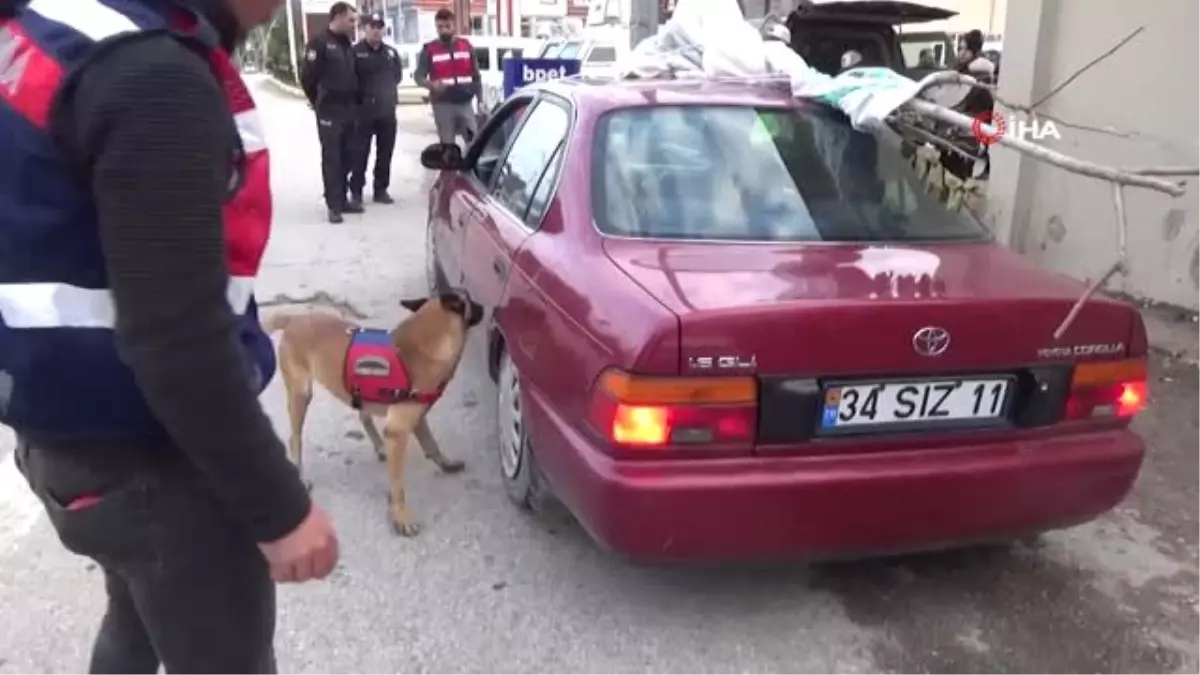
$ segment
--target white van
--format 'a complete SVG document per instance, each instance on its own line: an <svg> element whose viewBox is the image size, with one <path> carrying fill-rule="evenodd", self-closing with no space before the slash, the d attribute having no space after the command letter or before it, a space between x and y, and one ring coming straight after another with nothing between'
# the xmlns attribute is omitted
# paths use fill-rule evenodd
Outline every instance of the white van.
<svg viewBox="0 0 1200 675"><path fill-rule="evenodd" d="M580 74L586 77L605 77L611 74L619 57L629 50L629 46L620 42L586 35L582 37L556 38L547 41L541 51L537 54L537 58L556 59L577 59L582 61Z"/></svg>

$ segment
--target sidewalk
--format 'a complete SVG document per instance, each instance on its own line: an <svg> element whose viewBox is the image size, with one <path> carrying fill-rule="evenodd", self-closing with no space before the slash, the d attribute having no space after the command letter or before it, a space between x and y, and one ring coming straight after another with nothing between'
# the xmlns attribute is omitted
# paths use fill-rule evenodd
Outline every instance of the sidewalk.
<svg viewBox="0 0 1200 675"><path fill-rule="evenodd" d="M1143 307L1141 311L1152 349L1166 356L1193 366L1200 364L1200 334L1196 314L1165 305L1151 305Z"/></svg>

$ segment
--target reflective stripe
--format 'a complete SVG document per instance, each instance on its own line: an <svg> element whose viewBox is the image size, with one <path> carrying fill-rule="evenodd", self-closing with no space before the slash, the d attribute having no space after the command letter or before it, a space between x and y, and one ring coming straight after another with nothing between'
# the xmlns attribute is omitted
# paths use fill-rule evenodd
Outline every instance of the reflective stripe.
<svg viewBox="0 0 1200 675"><path fill-rule="evenodd" d="M462 60L470 59L472 56L471 52L465 51L458 51L451 53L442 53L431 55L431 62L441 62L450 60L454 58Z"/></svg>
<svg viewBox="0 0 1200 675"><path fill-rule="evenodd" d="M97 0L30 0L27 8L46 18L69 27L95 41L99 41L121 33L134 32L141 30L134 22L119 12L103 4Z"/></svg>
<svg viewBox="0 0 1200 675"><path fill-rule="evenodd" d="M115 309L109 289L91 289L60 283L42 282L18 284L0 284L0 316L9 329L17 329L69 327L74 328L115 328ZM246 312L253 294L254 277L231 277L227 292L227 300L235 314L242 314Z"/></svg>
<svg viewBox="0 0 1200 675"><path fill-rule="evenodd" d="M245 152L248 154L268 149L260 118L256 109L251 109L234 116L237 127Z"/></svg>
<svg viewBox="0 0 1200 675"><path fill-rule="evenodd" d="M475 80L471 77L445 77L443 78L437 78L433 81L442 82L446 82L452 84L471 84Z"/></svg>

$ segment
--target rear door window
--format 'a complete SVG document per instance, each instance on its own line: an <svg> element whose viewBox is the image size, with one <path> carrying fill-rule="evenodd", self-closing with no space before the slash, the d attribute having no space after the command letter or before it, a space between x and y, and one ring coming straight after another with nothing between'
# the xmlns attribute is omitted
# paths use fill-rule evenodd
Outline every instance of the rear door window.
<svg viewBox="0 0 1200 675"><path fill-rule="evenodd" d="M475 47L473 50L475 59L479 69L482 71L491 70L491 58L490 49L486 47Z"/></svg>
<svg viewBox="0 0 1200 675"><path fill-rule="evenodd" d="M988 236L982 226L968 216L947 210L927 189L898 147L881 137L854 130L841 112L815 105L802 108L690 105L616 110L600 119L593 149L592 196L595 222L603 233L631 237L703 240L794 242L821 241L852 242L920 242L981 240Z"/></svg>
<svg viewBox="0 0 1200 675"><path fill-rule="evenodd" d="M492 193L503 207L532 228L537 227L547 206L564 150L570 125L570 116L565 105L549 99L542 99L527 114L527 119L514 140L502 164Z"/></svg>

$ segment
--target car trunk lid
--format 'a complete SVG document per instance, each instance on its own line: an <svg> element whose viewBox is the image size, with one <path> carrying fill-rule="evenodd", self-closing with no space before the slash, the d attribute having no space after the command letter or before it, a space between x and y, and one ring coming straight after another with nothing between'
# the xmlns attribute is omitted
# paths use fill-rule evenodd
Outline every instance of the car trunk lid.
<svg viewBox="0 0 1200 675"><path fill-rule="evenodd" d="M989 243L905 246L717 244L608 240L605 247L613 261L643 288L679 316L681 325L681 373L706 368L700 359L725 357L731 370L752 363L756 373L825 376L930 375L940 373L1001 370L1038 362L1071 360L1079 356L1110 356L1125 350L1132 326L1130 310L1119 302L1098 298L1086 304L1061 341L1052 336L1082 292L1082 285L1038 269L1012 253ZM914 343L915 334L930 326L948 332L950 345L937 356L924 355Z"/></svg>

